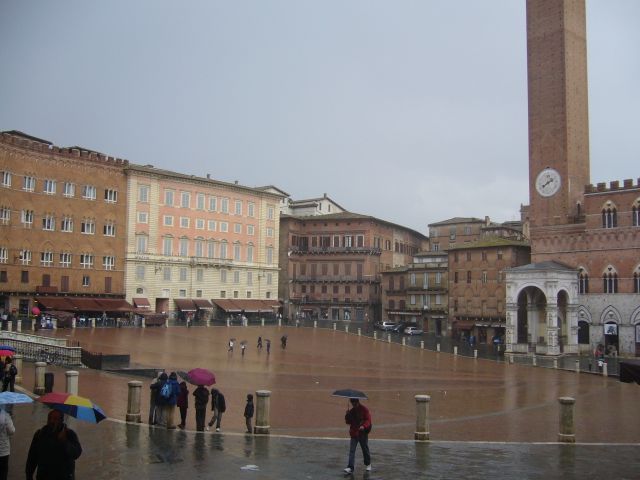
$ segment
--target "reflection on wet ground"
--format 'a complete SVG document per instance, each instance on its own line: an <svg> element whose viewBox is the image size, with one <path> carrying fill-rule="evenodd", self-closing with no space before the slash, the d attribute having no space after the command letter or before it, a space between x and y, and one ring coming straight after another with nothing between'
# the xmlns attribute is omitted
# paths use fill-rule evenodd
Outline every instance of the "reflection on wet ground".
<svg viewBox="0 0 640 480"><path fill-rule="evenodd" d="M211 368L216 374L219 388L226 396L228 408L222 420L223 432L244 432L243 408L246 394L261 389L272 390L270 422L272 433L301 436L344 437L343 416L347 402L330 396L335 389L351 387L367 392L375 425L372 438L412 439L415 426L415 394L431 395L430 416L431 438L435 440L555 442L558 434L558 396L573 396L576 400L575 415L576 437L579 442L639 443L640 439L640 417L636 413L639 386L593 375L455 356L381 341L333 330L273 327L220 327L59 330L55 334L79 340L88 350L109 353L130 353L132 363L172 370L188 370L194 367ZM80 374L79 391L102 406L112 418L124 419L126 414L127 380L143 380L142 399L143 421L148 417L149 379L82 369ZM244 357L239 351L227 352L227 341L231 337L249 342ZM257 336L273 341L270 353L256 348ZM24 364L25 386L32 389L34 375L29 364ZM64 389L63 370L56 372L56 390ZM195 429L194 411L190 408L186 428ZM286 350L280 349L279 340L284 333L289 336Z"/></svg>
<svg viewBox="0 0 640 480"><path fill-rule="evenodd" d="M347 455L348 443L346 439L287 438L275 436L247 436L240 434L219 434L170 431L108 420L94 426L70 419L69 424L78 434L84 451L76 466L77 479L131 479L206 478L269 479L316 479L341 478ZM411 478L448 479L476 479L480 478L507 479L521 478L546 480L580 478L637 479L640 468L637 445L579 445L446 442L417 443L410 441L370 440L373 470L369 475L362 467L360 451L356 456L356 471L353 478L387 479ZM47 410L39 404L14 407L14 419L17 431L13 439L8 478L23 478L27 451L34 431L45 423Z"/></svg>

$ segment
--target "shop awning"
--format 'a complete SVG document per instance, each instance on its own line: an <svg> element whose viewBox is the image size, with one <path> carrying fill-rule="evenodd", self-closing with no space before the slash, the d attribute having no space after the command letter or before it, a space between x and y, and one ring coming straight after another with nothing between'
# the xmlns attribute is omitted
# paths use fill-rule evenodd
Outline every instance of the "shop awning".
<svg viewBox="0 0 640 480"><path fill-rule="evenodd" d="M136 308L152 308L148 299L143 297L137 297L132 299L133 302Z"/></svg>
<svg viewBox="0 0 640 480"><path fill-rule="evenodd" d="M212 301L216 306L225 311L231 313L240 312L241 308L237 305L230 299L216 299Z"/></svg>
<svg viewBox="0 0 640 480"><path fill-rule="evenodd" d="M71 312L127 312L133 309L132 305L123 299L107 298L73 297L37 297L36 301L41 305L48 310L64 311Z"/></svg>
<svg viewBox="0 0 640 480"><path fill-rule="evenodd" d="M279 308L279 304L272 300L244 299L215 299L211 301L217 306L227 312L238 313L244 311L245 313L268 312L273 312L274 308Z"/></svg>
<svg viewBox="0 0 640 480"><path fill-rule="evenodd" d="M459 320L453 322L453 327L460 330L469 330L473 329L475 325L475 321L467 320Z"/></svg>
<svg viewBox="0 0 640 480"><path fill-rule="evenodd" d="M81 298L73 297L68 300L75 306L75 310L80 311L102 312L103 310L102 306L96 302L94 298Z"/></svg>
<svg viewBox="0 0 640 480"><path fill-rule="evenodd" d="M197 310L196 306L193 301L194 300L188 299L174 299L175 305L176 303L177 308L183 312L194 312Z"/></svg>
<svg viewBox="0 0 640 480"><path fill-rule="evenodd" d="M133 310L133 306L123 299L110 299L98 298L100 299L95 299L96 303L101 306L103 311L108 312L128 312Z"/></svg>
<svg viewBox="0 0 640 480"><path fill-rule="evenodd" d="M67 297L35 297L36 302L46 309L62 311L75 311L75 306L68 301Z"/></svg>
<svg viewBox="0 0 640 480"><path fill-rule="evenodd" d="M193 299L193 302L198 309L213 309L213 305L208 301L210 300L198 298L200 299Z"/></svg>

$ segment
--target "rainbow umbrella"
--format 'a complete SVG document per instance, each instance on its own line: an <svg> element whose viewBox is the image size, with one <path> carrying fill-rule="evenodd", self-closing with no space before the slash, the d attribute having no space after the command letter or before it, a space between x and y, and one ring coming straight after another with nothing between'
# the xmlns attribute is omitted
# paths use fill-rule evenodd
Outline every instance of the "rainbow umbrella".
<svg viewBox="0 0 640 480"><path fill-rule="evenodd" d="M105 419L106 415L100 407L87 398L67 393L55 392L51 392L39 397L38 401L48 406L53 409L60 411L75 418L91 423L97 423Z"/></svg>

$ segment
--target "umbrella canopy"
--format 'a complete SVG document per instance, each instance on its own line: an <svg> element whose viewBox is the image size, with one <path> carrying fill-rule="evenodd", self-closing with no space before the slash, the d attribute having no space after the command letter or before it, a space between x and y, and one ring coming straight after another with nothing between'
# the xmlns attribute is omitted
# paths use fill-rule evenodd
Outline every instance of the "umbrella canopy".
<svg viewBox="0 0 640 480"><path fill-rule="evenodd" d="M97 423L106 418L106 415L100 407L87 398L67 393L57 392L50 392L38 398L39 402L43 403L51 408L62 412L75 418L91 423Z"/></svg>
<svg viewBox="0 0 640 480"><path fill-rule="evenodd" d="M8 345L0 345L0 350L9 350L15 352L16 352L16 348L12 346Z"/></svg>
<svg viewBox="0 0 640 480"><path fill-rule="evenodd" d="M0 349L0 357L6 357L15 355L15 351L11 350L6 350Z"/></svg>
<svg viewBox="0 0 640 480"><path fill-rule="evenodd" d="M6 391L1 393L0 394L0 405L21 404L32 403L33 399L27 395L20 393Z"/></svg>
<svg viewBox="0 0 640 480"><path fill-rule="evenodd" d="M247 345L248 341L247 343L247 340L243 340L239 343L242 345Z"/></svg>
<svg viewBox="0 0 640 480"><path fill-rule="evenodd" d="M357 390L351 389L340 389L342 390L337 390L332 393L332 396L347 398L352 399L368 399L365 393Z"/></svg>
<svg viewBox="0 0 640 480"><path fill-rule="evenodd" d="M178 374L183 378L190 383L194 385L204 385L208 386L212 385L216 383L216 381L214 373L206 369L199 368L195 368L188 372L178 371Z"/></svg>

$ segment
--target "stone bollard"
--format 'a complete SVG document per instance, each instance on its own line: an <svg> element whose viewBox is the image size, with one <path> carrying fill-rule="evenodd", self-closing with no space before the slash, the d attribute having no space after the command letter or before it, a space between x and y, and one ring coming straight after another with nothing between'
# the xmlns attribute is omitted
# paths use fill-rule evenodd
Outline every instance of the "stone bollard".
<svg viewBox="0 0 640 480"><path fill-rule="evenodd" d="M16 322L16 330L17 332L21 332L22 330L22 320L18 319Z"/></svg>
<svg viewBox="0 0 640 480"><path fill-rule="evenodd" d="M581 361L577 360L575 362L575 367L576 373L580 374L580 362Z"/></svg>
<svg viewBox="0 0 640 480"><path fill-rule="evenodd" d="M345 333L349 333L349 325L345 325Z"/></svg>
<svg viewBox="0 0 640 480"><path fill-rule="evenodd" d="M141 393L142 381L128 381L128 396L126 420L128 422L141 423Z"/></svg>
<svg viewBox="0 0 640 480"><path fill-rule="evenodd" d="M513 355L509 355L509 362L510 364L514 364L514 360L515 360Z"/></svg>
<svg viewBox="0 0 640 480"><path fill-rule="evenodd" d="M335 321L333 324L333 329L334 331L337 330L337 325Z"/></svg>
<svg viewBox="0 0 640 480"><path fill-rule="evenodd" d="M313 323L315 329L316 327L317 329L317 320L314 320L314 325Z"/></svg>
<svg viewBox="0 0 640 480"><path fill-rule="evenodd" d="M31 322L31 330L34 331L35 331L36 320L34 319L32 319Z"/></svg>
<svg viewBox="0 0 640 480"><path fill-rule="evenodd" d="M91 323L91 328L96 328L96 319L94 318L92 318L90 319Z"/></svg>
<svg viewBox="0 0 640 480"><path fill-rule="evenodd" d="M168 328L169 326L169 320L168 316L165 320L165 328Z"/></svg>
<svg viewBox="0 0 640 480"><path fill-rule="evenodd" d="M358 328L357 331L358 336L361 336L361 328Z"/></svg>
<svg viewBox="0 0 640 480"><path fill-rule="evenodd" d="M377 331L374 331L373 334L373 339L376 340L377 340Z"/></svg>
<svg viewBox="0 0 640 480"><path fill-rule="evenodd" d="M401 342L404 347L406 344L406 337L402 337L402 342Z"/></svg>
<svg viewBox="0 0 640 480"><path fill-rule="evenodd" d="M439 352L441 351L441 347L440 343L437 343L436 347L436 351Z"/></svg>
<svg viewBox="0 0 640 480"><path fill-rule="evenodd" d="M22 366L23 358L21 354L17 354L13 356L13 362L18 372L15 378L15 383L19 385L22 384Z"/></svg>
<svg viewBox="0 0 640 480"><path fill-rule="evenodd" d="M603 376L606 377L608 376L608 367L606 362L603 362L602 373Z"/></svg>
<svg viewBox="0 0 640 480"><path fill-rule="evenodd" d="M424 340L420 341L420 348L423 349L424 349L424 341L422 341Z"/></svg>
<svg viewBox="0 0 640 480"><path fill-rule="evenodd" d="M206 327L210 327L211 326L211 322L209 317L208 319L207 317L205 325Z"/></svg>
<svg viewBox="0 0 640 480"><path fill-rule="evenodd" d="M53 330L57 330L58 327L57 326L58 320L55 318L53 318L52 321L52 328Z"/></svg>
<svg viewBox="0 0 640 480"><path fill-rule="evenodd" d="M7 321L7 331L9 332L13 331L13 321Z"/></svg>
<svg viewBox="0 0 640 480"><path fill-rule="evenodd" d="M558 400L560 404L559 425L558 441L565 443L575 443L574 418L574 409L575 399L571 397L560 397Z"/></svg>
<svg viewBox="0 0 640 480"><path fill-rule="evenodd" d="M281 327L282 325L282 320L279 316L278 321L278 326Z"/></svg>
<svg viewBox="0 0 640 480"><path fill-rule="evenodd" d="M73 317L72 320L72 329L76 329L76 323L77 321L75 317Z"/></svg>
<svg viewBox="0 0 640 480"><path fill-rule="evenodd" d="M37 395L43 395L45 392L45 380L46 362L35 362L35 374L34 393Z"/></svg>
<svg viewBox="0 0 640 480"><path fill-rule="evenodd" d="M458 354L458 346L454 346L454 355L457 356Z"/></svg>
<svg viewBox="0 0 640 480"><path fill-rule="evenodd" d="M387 334L387 339L388 343L391 343L392 339L391 341L391 334Z"/></svg>
<svg viewBox="0 0 640 480"><path fill-rule="evenodd" d="M474 359L477 359L478 357L478 350L476 349L474 349Z"/></svg>
<svg viewBox="0 0 640 480"><path fill-rule="evenodd" d="M429 440L430 435L429 428L429 410L430 396L426 395L415 395L416 405L416 430L414 434L414 440Z"/></svg>
<svg viewBox="0 0 640 480"><path fill-rule="evenodd" d="M558 369L558 359L556 358L554 358L553 364L553 368L556 369Z"/></svg>
<svg viewBox="0 0 640 480"><path fill-rule="evenodd" d="M141 320L141 328L146 328L146 321L144 315Z"/></svg>
<svg viewBox="0 0 640 480"><path fill-rule="evenodd" d="M537 358L534 354L532 357L532 364L533 366L537 366Z"/></svg>
<svg viewBox="0 0 640 480"><path fill-rule="evenodd" d="M230 320L228 317L226 320L226 326L229 327L230 325Z"/></svg>
<svg viewBox="0 0 640 480"><path fill-rule="evenodd" d="M261 321L261 326L264 327L265 325L265 320L262 316Z"/></svg>
<svg viewBox="0 0 640 480"><path fill-rule="evenodd" d="M65 371L66 381L66 393L74 395L78 395L78 391L79 373L78 371Z"/></svg>
<svg viewBox="0 0 640 480"><path fill-rule="evenodd" d="M256 421L254 429L254 433L259 434L270 434L270 399L271 391L265 390L258 390L256 393Z"/></svg>

